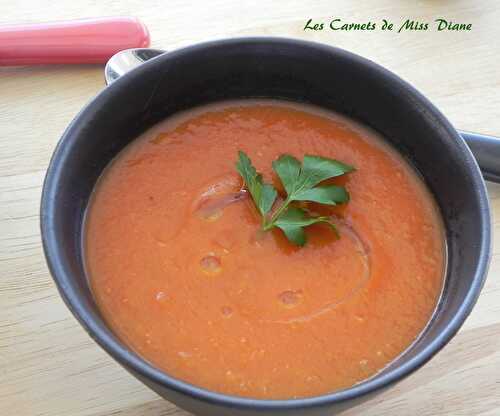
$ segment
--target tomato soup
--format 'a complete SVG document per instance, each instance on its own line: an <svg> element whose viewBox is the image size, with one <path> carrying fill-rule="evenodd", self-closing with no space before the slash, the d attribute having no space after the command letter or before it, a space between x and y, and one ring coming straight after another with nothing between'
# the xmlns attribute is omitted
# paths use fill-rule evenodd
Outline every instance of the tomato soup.
<svg viewBox="0 0 500 416"><path fill-rule="evenodd" d="M354 385L377 374L415 341L430 319L439 300L444 281L445 249L442 223L432 197L411 167L373 132L348 119L315 107L270 100L244 100L209 105L175 115L143 134L119 154L99 179L88 208L85 233L86 266L93 294L105 320L120 339L149 362L174 377L217 392L254 398L281 399L319 395ZM336 159L356 167L356 171L332 180L349 190L350 202L333 207L315 206L322 215L331 215L338 226L339 239L328 226L318 224L307 228L308 243L302 248L290 244L279 229L261 233L259 214L250 198L234 197L243 185L234 165L242 149L267 181L282 189L271 165L284 152L301 160L306 153Z"/></svg>

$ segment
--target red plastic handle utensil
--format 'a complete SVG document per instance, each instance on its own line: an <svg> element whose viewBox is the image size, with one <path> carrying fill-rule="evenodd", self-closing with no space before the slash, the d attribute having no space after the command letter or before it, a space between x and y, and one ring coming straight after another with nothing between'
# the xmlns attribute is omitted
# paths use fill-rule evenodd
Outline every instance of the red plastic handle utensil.
<svg viewBox="0 0 500 416"><path fill-rule="evenodd" d="M121 50L132 48L140 48L149 46L150 39L148 30L138 19L130 17L110 17L108 18L90 19L34 24L0 26L0 66L51 64L79 64L104 63L113 55Z"/></svg>

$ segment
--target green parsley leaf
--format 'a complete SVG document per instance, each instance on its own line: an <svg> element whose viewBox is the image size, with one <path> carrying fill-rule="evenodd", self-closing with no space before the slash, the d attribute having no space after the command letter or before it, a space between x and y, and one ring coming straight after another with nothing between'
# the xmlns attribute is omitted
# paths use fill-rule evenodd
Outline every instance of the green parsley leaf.
<svg viewBox="0 0 500 416"><path fill-rule="evenodd" d="M301 167L300 163L297 159L292 156L288 155L283 155L272 163L273 169L277 174L281 181L288 195L292 194L295 190L296 184L301 171Z"/></svg>
<svg viewBox="0 0 500 416"><path fill-rule="evenodd" d="M348 201L348 196L347 192L343 192L339 189L332 188L327 190L323 186L323 190L316 192L308 192L316 185L325 180L353 171L353 167L338 161L317 156L305 155L302 167L298 160L292 156L288 155L283 155L273 162L273 168L282 182L290 200L308 200L316 202L334 204ZM330 201L331 202L323 202L317 198ZM304 196L311 196L315 199L309 199Z"/></svg>
<svg viewBox="0 0 500 416"><path fill-rule="evenodd" d="M293 199L297 201L309 201L329 205L336 205L341 203L345 203L349 201L349 195L345 188L343 187L332 185L325 186L319 186L309 189L304 190L297 193L293 194Z"/></svg>
<svg viewBox="0 0 500 416"><path fill-rule="evenodd" d="M277 192L273 186L263 182L262 175L258 174L249 157L244 152L240 151L239 154L239 159L236 165L238 171L242 177L261 215L266 215L272 207L277 197Z"/></svg>
<svg viewBox="0 0 500 416"><path fill-rule="evenodd" d="M304 227L317 223L328 223L337 234L335 226L328 217L312 216L306 210L289 205L295 201L308 201L328 205L335 205L348 202L350 197L347 191L344 187L333 185L319 185L325 180L354 171L354 167L333 159L318 156L306 155L302 163L290 155L283 155L273 162L272 167L280 179L287 194L286 198L281 205L268 216L273 206L277 196L277 192L272 185L264 183L261 176L253 166L248 156L240 150L237 165L238 171L242 177L256 205L263 217L262 227L265 232L277 226L283 231L290 242L302 246L307 242Z"/></svg>
<svg viewBox="0 0 500 416"><path fill-rule="evenodd" d="M274 223L276 227L282 229L288 239L295 244L302 247L307 241L306 235L304 231L304 227L317 223L326 223L332 227L337 234L337 231L335 226L328 217L314 217L308 216L308 212L304 209L291 207L286 210Z"/></svg>
<svg viewBox="0 0 500 416"><path fill-rule="evenodd" d="M260 179L260 183L262 186L261 196L259 204L259 209L262 214L263 215L267 214L271 209L277 197L277 191L272 185L262 182L262 179L259 174Z"/></svg>
<svg viewBox="0 0 500 416"><path fill-rule="evenodd" d="M317 156L305 155L299 179L299 184L296 189L302 188L307 189L312 187L327 179L343 175L354 170L352 166L343 163L336 160Z"/></svg>

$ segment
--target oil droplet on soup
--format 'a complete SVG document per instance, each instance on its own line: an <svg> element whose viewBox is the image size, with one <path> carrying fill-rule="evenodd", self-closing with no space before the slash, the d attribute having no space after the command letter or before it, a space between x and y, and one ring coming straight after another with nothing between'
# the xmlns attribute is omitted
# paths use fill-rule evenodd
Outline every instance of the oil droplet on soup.
<svg viewBox="0 0 500 416"><path fill-rule="evenodd" d="M319 395L351 386L375 375L412 344L430 320L443 287L445 252L442 223L431 195L405 161L374 132L336 114L310 106L267 100L247 100L209 105L175 115L147 131L119 154L98 181L90 202L85 227L85 260L94 297L110 327L126 344L172 376L217 392L254 398L281 399ZM259 232L260 218L234 167L239 149L247 153L266 180L276 185L283 199L283 190L271 167L273 161L285 152L301 159L308 153L340 160L355 166L357 171L331 182L346 187L351 196L349 203L333 207L310 207L319 214L332 216L341 234L338 240L327 227L314 226L307 228L308 242L302 249L290 245L280 231Z"/></svg>
<svg viewBox="0 0 500 416"><path fill-rule="evenodd" d="M233 309L231 307L227 306L223 306L221 309L221 312L223 316L228 318L232 316L233 312Z"/></svg>
<svg viewBox="0 0 500 416"><path fill-rule="evenodd" d="M158 302L164 302L167 298L167 296L165 292L161 291L158 291L155 297Z"/></svg>
<svg viewBox="0 0 500 416"><path fill-rule="evenodd" d="M222 269L221 262L220 258L216 256L213 254L209 254L201 259L200 261L200 265L202 269L206 274L213 275L218 274Z"/></svg>
<svg viewBox="0 0 500 416"><path fill-rule="evenodd" d="M287 290L283 292L281 292L278 296L278 298L281 303L284 307L291 308L297 305L301 302L303 295L302 291Z"/></svg>

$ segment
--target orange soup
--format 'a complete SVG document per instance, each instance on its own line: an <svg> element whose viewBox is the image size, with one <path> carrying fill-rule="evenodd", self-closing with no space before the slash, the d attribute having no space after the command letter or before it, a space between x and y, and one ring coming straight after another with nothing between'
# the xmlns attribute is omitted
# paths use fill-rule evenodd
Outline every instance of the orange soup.
<svg viewBox="0 0 500 416"><path fill-rule="evenodd" d="M408 348L422 332L437 306L444 280L445 250L442 224L432 197L411 167L372 131L338 115L310 106L267 100L246 100L208 105L172 117L148 131L121 152L102 175L96 187L87 212L85 237L86 265L92 289L103 316L115 333L132 349L154 365L177 378L214 391L253 398L278 399L314 396L351 386L375 375ZM259 232L260 218L252 200L238 193L243 184L234 166L240 149L249 155L258 171L280 191L280 183L272 169L272 162L285 152L301 160L306 153L336 159L356 167L356 171L332 180L350 191L350 202L333 207L313 206L321 214L331 216L339 229L338 239L328 226L317 224L306 229L308 243L300 248L289 243L280 230Z"/></svg>

